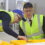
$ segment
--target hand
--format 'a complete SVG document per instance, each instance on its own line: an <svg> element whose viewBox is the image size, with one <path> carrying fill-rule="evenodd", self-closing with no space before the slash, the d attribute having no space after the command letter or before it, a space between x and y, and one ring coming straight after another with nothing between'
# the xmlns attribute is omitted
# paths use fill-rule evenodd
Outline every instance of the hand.
<svg viewBox="0 0 45 45"><path fill-rule="evenodd" d="M18 36L18 39L22 40L26 40L28 39L24 36Z"/></svg>

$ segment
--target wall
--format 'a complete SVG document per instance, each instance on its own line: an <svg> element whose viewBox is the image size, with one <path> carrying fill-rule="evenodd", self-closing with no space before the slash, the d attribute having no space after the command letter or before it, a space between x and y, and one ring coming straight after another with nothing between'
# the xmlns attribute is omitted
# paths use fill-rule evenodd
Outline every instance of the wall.
<svg viewBox="0 0 45 45"><path fill-rule="evenodd" d="M16 8L16 0L9 0L9 9L13 10L14 9Z"/></svg>
<svg viewBox="0 0 45 45"><path fill-rule="evenodd" d="M35 5L36 12L39 14L45 14L45 0L29 0L31 3Z"/></svg>

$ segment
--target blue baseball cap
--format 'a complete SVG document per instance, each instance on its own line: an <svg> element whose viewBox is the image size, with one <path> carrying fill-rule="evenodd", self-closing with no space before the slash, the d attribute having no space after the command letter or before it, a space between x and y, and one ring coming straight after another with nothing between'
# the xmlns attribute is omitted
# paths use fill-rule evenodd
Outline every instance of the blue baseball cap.
<svg viewBox="0 0 45 45"><path fill-rule="evenodd" d="M17 9L13 10L12 12L19 14L21 16L23 21L26 21L26 19L25 19L23 14L24 14L21 10Z"/></svg>

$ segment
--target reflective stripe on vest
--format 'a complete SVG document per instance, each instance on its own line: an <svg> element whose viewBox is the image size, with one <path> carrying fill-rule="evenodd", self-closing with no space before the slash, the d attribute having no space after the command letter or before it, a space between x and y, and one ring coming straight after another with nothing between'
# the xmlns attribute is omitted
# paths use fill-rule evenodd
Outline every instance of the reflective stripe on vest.
<svg viewBox="0 0 45 45"><path fill-rule="evenodd" d="M33 33L32 35L26 35L27 38L28 36L28 38L33 36L37 36L44 33L41 32L43 31L37 33Z"/></svg>
<svg viewBox="0 0 45 45"><path fill-rule="evenodd" d="M27 38L35 36L42 34L43 34L43 32L41 28L41 27L40 23L41 25L40 18L38 16L37 14L37 17L38 21L37 19L38 23L39 32L34 33L30 35L26 35L26 30L24 22L22 20L22 27L23 31L25 34ZM42 20L42 22L43 22L43 21ZM35 24L36 24L36 23L35 22ZM28 25L27 26L28 28ZM39 27L39 25L40 25L40 26ZM36 27L36 26L35 25L35 27ZM31 32L30 31L30 33L31 33Z"/></svg>
<svg viewBox="0 0 45 45"><path fill-rule="evenodd" d="M40 20L40 15L37 15L38 22L38 26L41 33L43 34L43 32Z"/></svg>

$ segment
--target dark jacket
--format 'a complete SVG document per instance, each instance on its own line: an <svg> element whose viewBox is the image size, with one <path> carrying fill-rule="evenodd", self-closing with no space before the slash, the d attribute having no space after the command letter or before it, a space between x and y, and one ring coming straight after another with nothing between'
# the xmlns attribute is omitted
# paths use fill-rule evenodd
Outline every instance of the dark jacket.
<svg viewBox="0 0 45 45"><path fill-rule="evenodd" d="M1 11L0 12L0 20L2 20L2 24L4 31L5 32L10 35L12 35L12 36L17 38L18 36L18 34L17 34L11 29L9 25L10 25L11 18L9 14L7 12Z"/></svg>

